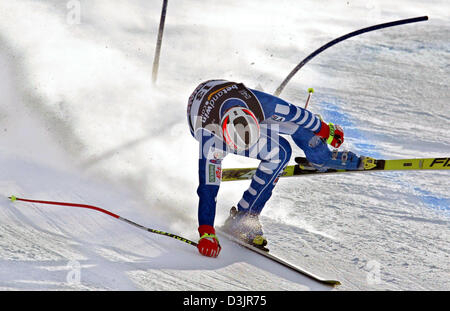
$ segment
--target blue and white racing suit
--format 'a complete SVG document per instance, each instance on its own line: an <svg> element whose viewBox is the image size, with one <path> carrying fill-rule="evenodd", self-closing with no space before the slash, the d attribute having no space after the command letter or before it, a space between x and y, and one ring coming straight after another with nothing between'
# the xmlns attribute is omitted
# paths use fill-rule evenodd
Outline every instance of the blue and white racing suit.
<svg viewBox="0 0 450 311"><path fill-rule="evenodd" d="M307 110L289 103L275 96L245 87L242 83L238 83L222 80L209 80L199 85L189 98L187 115L191 133L199 142L199 185L197 191L199 198L198 217L199 225L214 225L216 206L216 199L221 180L221 162L228 152L257 159L261 161L248 189L244 193L237 206L239 210L259 214L270 197L280 174L289 162L292 152L290 144L282 135L290 135L297 146L303 150L308 160L319 168L350 169L357 169L360 159L356 154L349 152L330 151L329 147L316 135L320 130L322 122L318 116ZM238 153L230 148L223 142L220 122L224 113L230 108L236 106L242 106L252 111L260 123L261 135L257 143L245 152Z"/></svg>

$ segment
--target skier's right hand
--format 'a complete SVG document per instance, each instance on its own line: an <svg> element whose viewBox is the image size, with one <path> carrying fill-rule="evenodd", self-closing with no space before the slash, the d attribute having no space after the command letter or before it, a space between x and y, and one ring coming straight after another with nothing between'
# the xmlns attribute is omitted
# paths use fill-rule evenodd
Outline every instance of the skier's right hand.
<svg viewBox="0 0 450 311"><path fill-rule="evenodd" d="M217 238L214 227L207 225L200 225L198 229L200 235L200 239L197 246L200 253L205 256L212 257L216 257L220 254L221 247Z"/></svg>
<svg viewBox="0 0 450 311"><path fill-rule="evenodd" d="M342 128L338 125L335 125L332 123L327 124L323 121L322 121L320 130L316 135L322 138L329 144L335 148L339 148L344 141L344 132Z"/></svg>

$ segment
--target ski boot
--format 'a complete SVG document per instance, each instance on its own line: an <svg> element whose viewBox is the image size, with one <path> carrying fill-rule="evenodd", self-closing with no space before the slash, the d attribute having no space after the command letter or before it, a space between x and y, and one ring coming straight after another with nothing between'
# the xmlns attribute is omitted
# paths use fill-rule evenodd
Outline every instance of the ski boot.
<svg viewBox="0 0 450 311"><path fill-rule="evenodd" d="M265 247L267 245L267 241L263 234L262 227L259 221L257 214L253 214L248 212L239 211L233 206L230 211L230 215L224 223L223 230L232 235L247 243L260 249L265 251L269 251L269 249Z"/></svg>

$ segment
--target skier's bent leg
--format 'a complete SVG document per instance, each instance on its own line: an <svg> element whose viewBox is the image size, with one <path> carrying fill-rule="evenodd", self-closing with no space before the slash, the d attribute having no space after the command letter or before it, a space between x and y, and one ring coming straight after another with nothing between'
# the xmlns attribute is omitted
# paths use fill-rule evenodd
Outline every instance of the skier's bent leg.
<svg viewBox="0 0 450 311"><path fill-rule="evenodd" d="M256 156L256 158L261 160L257 170L253 177L249 188L244 193L242 198L238 204L238 210L244 212L249 212L256 215L260 214L265 204L269 199L281 173L288 163L292 153L291 147L288 141L276 133L273 132L266 136L261 136L258 146L259 150Z"/></svg>
<svg viewBox="0 0 450 311"><path fill-rule="evenodd" d="M310 131L300 128L291 136L296 145L304 151L305 155L309 162L319 169L323 168L324 169L330 168L335 169L344 169L355 170L359 168L361 160L359 156L350 151L339 151L336 149L331 151L326 143L321 139Z"/></svg>

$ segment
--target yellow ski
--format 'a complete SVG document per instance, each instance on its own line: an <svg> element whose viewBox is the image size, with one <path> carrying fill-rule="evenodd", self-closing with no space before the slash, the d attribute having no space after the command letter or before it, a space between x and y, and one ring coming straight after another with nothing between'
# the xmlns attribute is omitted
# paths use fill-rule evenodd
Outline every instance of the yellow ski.
<svg viewBox="0 0 450 311"><path fill-rule="evenodd" d="M390 160L367 158L365 165L363 170L339 170L333 169L319 170L313 166L303 157L296 157L295 160L297 164L287 166L284 171L280 174L280 177L286 177L301 176L315 174L344 173L379 171L421 170L450 170L450 157L432 158L402 159ZM251 179L255 173L257 168L231 168L222 170L222 181L227 181L246 180Z"/></svg>

